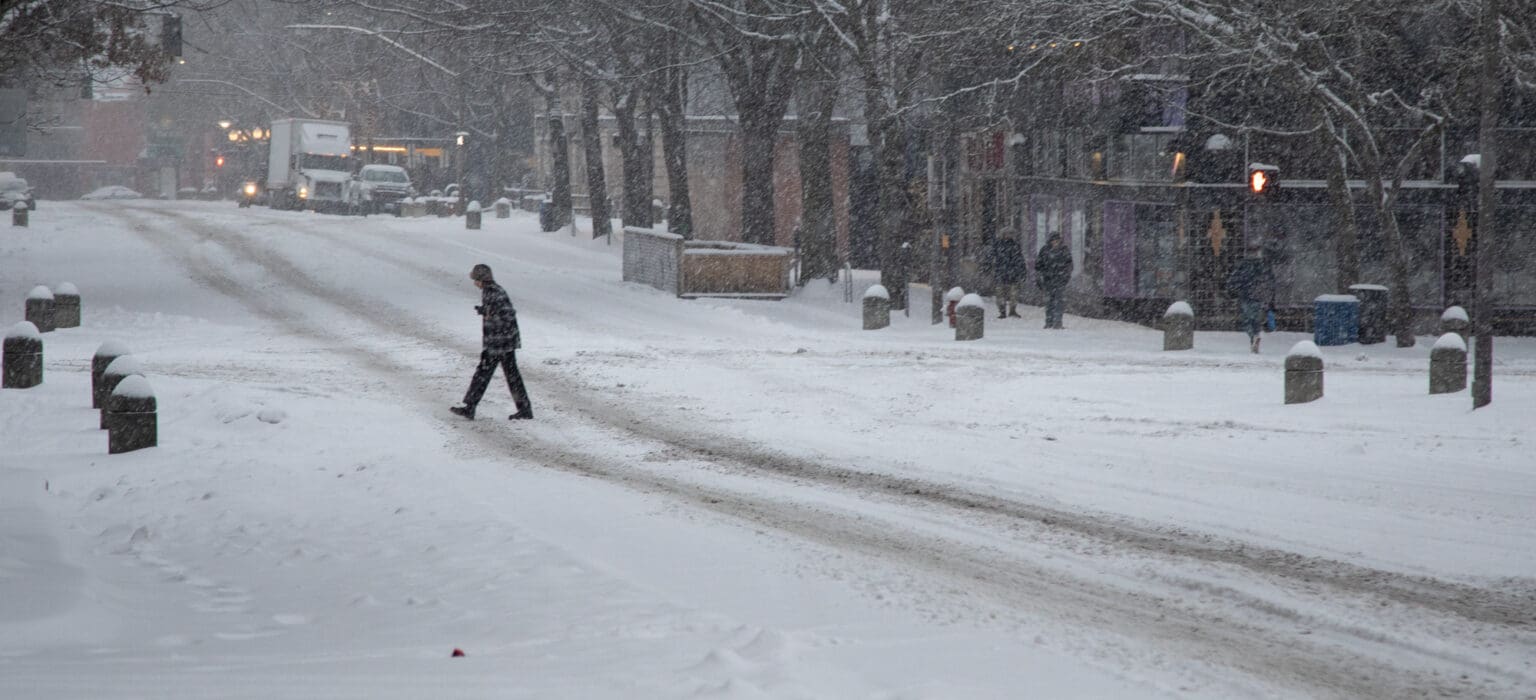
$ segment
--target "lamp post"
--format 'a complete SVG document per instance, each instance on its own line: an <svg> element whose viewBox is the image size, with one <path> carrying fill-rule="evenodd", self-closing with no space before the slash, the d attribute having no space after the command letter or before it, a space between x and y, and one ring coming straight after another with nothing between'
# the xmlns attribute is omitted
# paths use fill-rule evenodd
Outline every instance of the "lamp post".
<svg viewBox="0 0 1536 700"><path fill-rule="evenodd" d="M456 179L458 190L458 210L461 214L466 212L466 188L464 180L465 148L466 138L469 134L465 131L456 131L455 135L456 153Z"/></svg>

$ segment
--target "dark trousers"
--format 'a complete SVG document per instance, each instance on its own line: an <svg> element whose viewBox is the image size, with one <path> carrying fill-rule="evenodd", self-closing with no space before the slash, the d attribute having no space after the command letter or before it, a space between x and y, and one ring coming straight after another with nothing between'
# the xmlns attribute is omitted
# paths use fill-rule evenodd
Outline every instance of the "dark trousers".
<svg viewBox="0 0 1536 700"><path fill-rule="evenodd" d="M1045 307L1045 328L1063 328L1062 317L1064 310L1064 289L1059 289L1046 290L1047 300Z"/></svg>
<svg viewBox="0 0 1536 700"><path fill-rule="evenodd" d="M516 363L515 351L502 355L492 355L483 351L464 400L465 406L474 407L481 401L498 365L502 367L510 392L519 411L532 409L525 386Z"/></svg>

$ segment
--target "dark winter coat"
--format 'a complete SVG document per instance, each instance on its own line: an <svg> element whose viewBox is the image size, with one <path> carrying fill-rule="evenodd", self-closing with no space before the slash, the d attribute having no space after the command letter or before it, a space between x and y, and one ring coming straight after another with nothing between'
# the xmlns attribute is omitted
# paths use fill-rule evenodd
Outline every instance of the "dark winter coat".
<svg viewBox="0 0 1536 700"><path fill-rule="evenodd" d="M1239 301L1249 301L1268 302L1273 300L1275 282L1272 269L1266 260L1261 257L1250 257L1240 259L1227 278L1227 292Z"/></svg>
<svg viewBox="0 0 1536 700"><path fill-rule="evenodd" d="M989 263L995 282L999 284L1010 285L1016 285L1023 281L1027 273L1027 265L1018 242L1011 238L999 238L994 240L989 255Z"/></svg>
<svg viewBox="0 0 1536 700"><path fill-rule="evenodd" d="M1072 273L1073 263L1070 251L1065 247L1054 248L1048 245L1039 252L1035 267L1037 285L1042 289L1049 292L1063 289L1068 285Z"/></svg>
<svg viewBox="0 0 1536 700"><path fill-rule="evenodd" d="M519 328L515 309L504 289L493 281L484 281L482 291L482 305L477 309L482 316L482 338L484 351L490 355L505 355L521 347Z"/></svg>

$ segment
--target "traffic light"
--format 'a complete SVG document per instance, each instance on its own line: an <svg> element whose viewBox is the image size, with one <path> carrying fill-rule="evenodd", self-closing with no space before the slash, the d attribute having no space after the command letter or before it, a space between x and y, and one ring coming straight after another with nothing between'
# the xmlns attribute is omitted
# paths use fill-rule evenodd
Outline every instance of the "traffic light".
<svg viewBox="0 0 1536 700"><path fill-rule="evenodd" d="M225 163L225 156L222 154L215 155L214 164L216 168L220 168L224 167Z"/></svg>
<svg viewBox="0 0 1536 700"><path fill-rule="evenodd" d="M1255 162L1250 164L1247 170L1247 186L1250 194L1259 199L1271 199L1276 196L1279 188L1278 167L1262 163Z"/></svg>

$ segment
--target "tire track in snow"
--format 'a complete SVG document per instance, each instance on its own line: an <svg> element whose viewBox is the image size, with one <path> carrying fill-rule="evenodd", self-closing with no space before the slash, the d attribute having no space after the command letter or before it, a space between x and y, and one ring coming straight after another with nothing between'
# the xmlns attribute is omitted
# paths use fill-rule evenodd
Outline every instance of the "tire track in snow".
<svg viewBox="0 0 1536 700"><path fill-rule="evenodd" d="M1309 619L1329 632L1307 640L1275 635L1280 625L1305 615L1229 590L1223 596L1269 620L1266 626L1227 619L1195 604L1092 582L946 537L936 537L810 506L755 498L642 470L635 465L567 448L511 429L468 430L495 453L537 457L541 464L679 498L722 514L786 531L835 548L857 551L962 580L1015 610L1048 608L1048 614L1117 629L1124 625L1261 678L1330 695L1394 697L1485 692L1490 689L1447 680L1386 660L1406 652L1469 670L1517 687L1527 679L1463 655L1397 643L1375 632ZM1000 499L941 484L819 464L772 451L726 436L702 436L650 423L631 413L583 396L571 408L614 429L684 451L703 462L749 474L768 472L811 487L831 486L904 504L955 511L969 518L1001 520L1007 529L1032 526L1045 534L1029 539L1081 552L1094 547L1238 566L1301 588L1323 586L1492 625L1528 629L1532 607L1528 595L1485 590L1423 577L1410 577L1221 540ZM239 234L218 230L172 211L138 210L172 219L200 242L213 242L274 274L307 295L361 317L384 332L450 346L455 341L435 329L414 323L387 304L362 299L322 285L281 256L251 247ZM367 366L394 379L419 371L350 344L355 341L311 322L270 298L200 268L171 235L139 224L133 229L177 260L199 281L302 335L336 344ZM438 404L441 389L417 385L413 398L426 407ZM1384 659L1360 655L1357 646L1386 647ZM1176 581L1176 586L1199 587L1199 581ZM138 217L105 212L132 221Z"/></svg>

